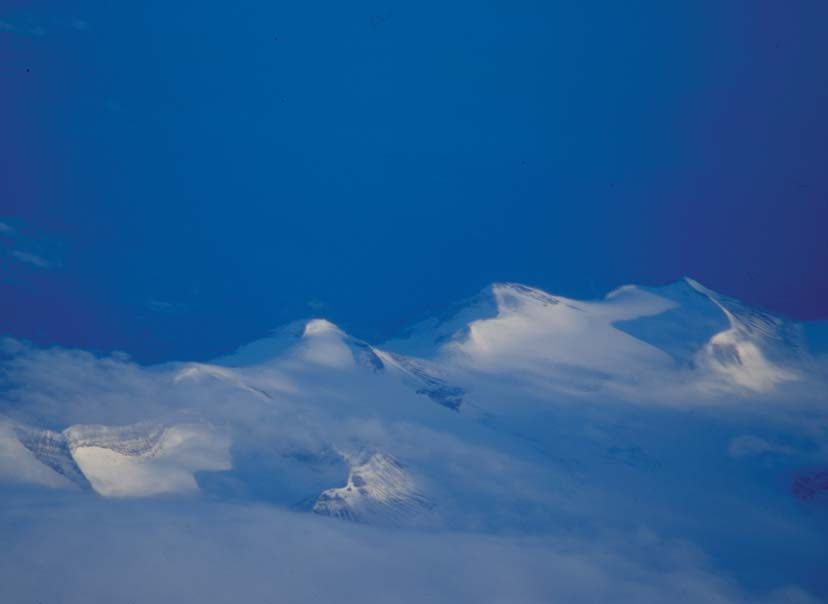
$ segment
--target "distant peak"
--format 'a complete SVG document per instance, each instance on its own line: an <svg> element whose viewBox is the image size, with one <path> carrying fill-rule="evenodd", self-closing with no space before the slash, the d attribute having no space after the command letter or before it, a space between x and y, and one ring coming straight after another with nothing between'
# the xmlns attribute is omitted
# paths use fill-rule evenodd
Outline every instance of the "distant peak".
<svg viewBox="0 0 828 604"><path fill-rule="evenodd" d="M213 360L213 364L232 366L242 366L263 363L282 356L300 345L314 345L324 340L344 340L347 336L343 331L330 321L319 318L296 320L274 330L266 337L253 341L241 346L232 353Z"/></svg>
<svg viewBox="0 0 828 604"><path fill-rule="evenodd" d="M337 326L333 323L325 319L318 318L309 320L305 323L302 335L304 337L333 333L344 335L344 332Z"/></svg>

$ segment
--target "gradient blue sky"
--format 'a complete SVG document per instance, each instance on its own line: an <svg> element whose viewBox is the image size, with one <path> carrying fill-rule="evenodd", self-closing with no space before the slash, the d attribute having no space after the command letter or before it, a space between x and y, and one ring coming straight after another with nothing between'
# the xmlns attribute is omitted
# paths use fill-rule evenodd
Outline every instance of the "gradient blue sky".
<svg viewBox="0 0 828 604"><path fill-rule="evenodd" d="M828 318L828 35L828 1L579 2L379 2L31 2L0 0L0 333L41 342L129 352L139 360L208 359L291 319L322 314L374 342L497 279L523 282L572 297L595 297L624 282L659 284L688 274L719 291L800 319Z"/></svg>

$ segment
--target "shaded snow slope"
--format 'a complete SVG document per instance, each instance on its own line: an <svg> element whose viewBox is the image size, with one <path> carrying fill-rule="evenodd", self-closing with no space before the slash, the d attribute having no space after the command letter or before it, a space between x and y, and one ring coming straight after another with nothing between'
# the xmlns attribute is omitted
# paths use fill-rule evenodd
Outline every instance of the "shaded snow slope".
<svg viewBox="0 0 828 604"><path fill-rule="evenodd" d="M0 419L0 483L29 484L41 485L54 488L67 488L75 484L89 486L82 474L77 468L69 453L62 435L50 431L33 429Z"/></svg>
<svg viewBox="0 0 828 604"><path fill-rule="evenodd" d="M703 293L694 287L686 279L673 284L657 288L623 288L610 295L623 295L624 291L645 291L669 301L672 305L666 310L657 314L616 321L614 326L640 340L668 353L678 365L690 368L696 366L696 357L715 335L730 328L731 323L719 305Z"/></svg>
<svg viewBox="0 0 828 604"><path fill-rule="evenodd" d="M44 465L82 488L90 488L88 480L78 466L72 454L70 442L65 433L59 433L48 430L41 430L23 426L15 426L15 433L21 444L33 454Z"/></svg>

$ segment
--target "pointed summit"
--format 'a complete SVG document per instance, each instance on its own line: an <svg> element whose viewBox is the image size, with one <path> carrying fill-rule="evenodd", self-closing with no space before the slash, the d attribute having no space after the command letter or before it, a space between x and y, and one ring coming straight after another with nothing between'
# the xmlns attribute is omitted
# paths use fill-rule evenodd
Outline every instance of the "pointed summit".
<svg viewBox="0 0 828 604"><path fill-rule="evenodd" d="M375 370L382 369L382 362L373 351L372 347L360 340L351 336L329 320L318 318L295 321L273 331L271 335L244 345L239 348L233 353L214 360L213 364L235 367L257 365L283 359L300 359L314 364L345 368L356 365L367 366Z"/></svg>
<svg viewBox="0 0 828 604"><path fill-rule="evenodd" d="M343 337L345 336L344 332L336 325L326 319L311 319L305 323L304 329L302 333L302 337L312 337L324 334L336 333Z"/></svg>
<svg viewBox="0 0 828 604"><path fill-rule="evenodd" d="M284 325L273 330L268 336L243 345L238 348L233 352L213 360L212 364L236 367L261 364L277 358L285 354L301 340L309 323L315 320L302 319Z"/></svg>

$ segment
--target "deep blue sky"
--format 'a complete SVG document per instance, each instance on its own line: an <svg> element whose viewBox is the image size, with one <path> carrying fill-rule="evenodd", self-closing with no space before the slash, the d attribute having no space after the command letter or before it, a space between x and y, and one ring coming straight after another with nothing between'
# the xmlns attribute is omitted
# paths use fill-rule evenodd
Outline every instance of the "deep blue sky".
<svg viewBox="0 0 828 604"><path fill-rule="evenodd" d="M523 281L566 296L595 297L624 282L658 284L688 274L719 291L800 319L828 318L828 1L588 2L519 1L393 2L37 2L0 2L0 333L42 342L130 352L141 361L210 358L295 317L322 315L373 341L496 280Z"/></svg>

